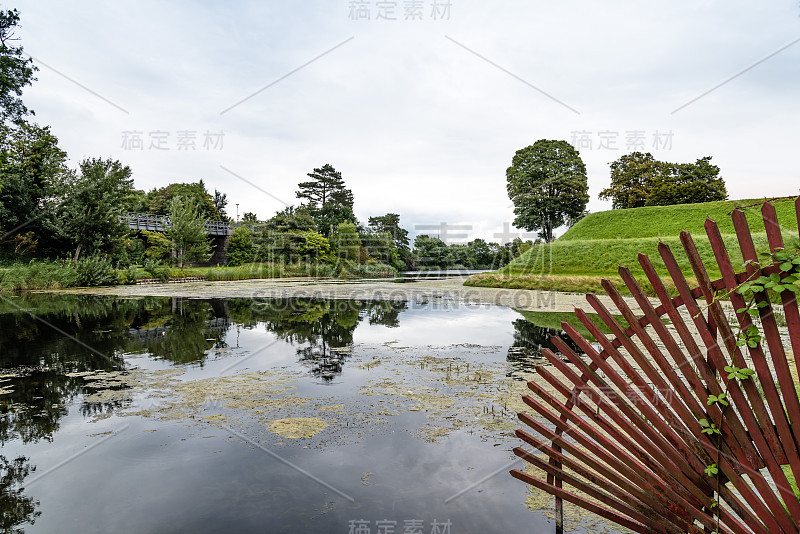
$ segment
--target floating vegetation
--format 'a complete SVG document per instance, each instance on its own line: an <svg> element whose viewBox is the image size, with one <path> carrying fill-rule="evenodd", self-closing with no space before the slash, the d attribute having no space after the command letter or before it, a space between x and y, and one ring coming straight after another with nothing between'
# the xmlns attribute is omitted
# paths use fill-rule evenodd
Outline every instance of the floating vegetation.
<svg viewBox="0 0 800 534"><path fill-rule="evenodd" d="M313 417L300 417L296 418L288 418L272 420L269 424L269 430L285 438L292 439L310 438L321 432L329 426L326 422L319 418Z"/></svg>

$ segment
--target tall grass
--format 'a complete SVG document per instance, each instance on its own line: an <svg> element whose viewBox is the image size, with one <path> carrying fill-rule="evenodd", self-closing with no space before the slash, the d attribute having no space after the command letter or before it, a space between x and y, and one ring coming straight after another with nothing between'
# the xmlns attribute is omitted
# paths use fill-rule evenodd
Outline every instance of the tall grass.
<svg viewBox="0 0 800 534"><path fill-rule="evenodd" d="M388 277L396 275L396 270L388 265L377 263L359 264L344 262L335 265L308 263L251 263L233 267L228 266L172 268L150 263L142 267L132 266L118 270L113 268L110 260L97 257L87 257L74 265L70 260L36 261L15 264L0 268L0 292L14 292L30 290L48 290L78 287L125 284L134 284L140 278L159 278L164 283L171 278L194 277L204 277L211 281L235 281L240 280L301 277L306 278L343 278Z"/></svg>

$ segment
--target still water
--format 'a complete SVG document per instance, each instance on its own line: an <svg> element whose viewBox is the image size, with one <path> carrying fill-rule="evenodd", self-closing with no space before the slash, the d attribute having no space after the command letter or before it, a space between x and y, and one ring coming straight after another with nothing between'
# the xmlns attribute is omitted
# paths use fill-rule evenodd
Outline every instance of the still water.
<svg viewBox="0 0 800 534"><path fill-rule="evenodd" d="M520 396L532 366L542 362L539 351L561 318L493 306L441 305L408 302L307 299L191 299L32 295L0 298L0 502L3 531L107 533L224 532L417 533L554 532L553 524L541 510L527 508L528 487L508 476L508 469L522 466L510 450L519 444L513 435Z"/></svg>

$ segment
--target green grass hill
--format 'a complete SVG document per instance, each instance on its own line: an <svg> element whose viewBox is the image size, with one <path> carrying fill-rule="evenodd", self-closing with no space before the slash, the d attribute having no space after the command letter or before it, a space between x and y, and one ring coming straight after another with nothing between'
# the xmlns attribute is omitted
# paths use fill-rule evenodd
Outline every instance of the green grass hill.
<svg viewBox="0 0 800 534"><path fill-rule="evenodd" d="M601 291L600 280L605 277L618 282L618 267L623 264L632 270L645 288L643 273L638 262L638 253L647 254L661 274L667 273L657 249L660 240L670 246L684 273L691 278L691 269L679 239L680 232L685 229L691 233L710 274L714 277L720 276L703 226L707 216L716 221L735 266L741 268L742 260L730 215L735 206L743 206L758 250L767 251L768 246L760 211L763 200L739 200L707 203L614 210L590 214L572 227L569 231L552 243L537 245L499 271L475 275L467 280L465 285L536 289L552 289L578 292ZM787 246L798 246L798 225L793 198L773 200Z"/></svg>

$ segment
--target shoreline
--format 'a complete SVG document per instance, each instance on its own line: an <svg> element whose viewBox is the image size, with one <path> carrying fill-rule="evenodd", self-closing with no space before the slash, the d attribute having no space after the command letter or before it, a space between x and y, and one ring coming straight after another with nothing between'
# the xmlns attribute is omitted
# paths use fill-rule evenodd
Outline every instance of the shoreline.
<svg viewBox="0 0 800 534"><path fill-rule="evenodd" d="M400 283L378 279L362 280L339 280L303 278L258 279L231 281L197 282L175 284L131 285L30 291L30 293L66 294L130 297L153 296L202 299L231 298L271 299L276 298L315 298L357 300L391 300L446 307L460 305L491 305L533 311L572 312L577 306L589 310L589 306L584 293L566 293L554 291L467 286L463 284L467 276L436 280L426 280ZM598 293L601 300L610 305L612 301L602 293ZM632 307L638 309L634 300L626 298Z"/></svg>

